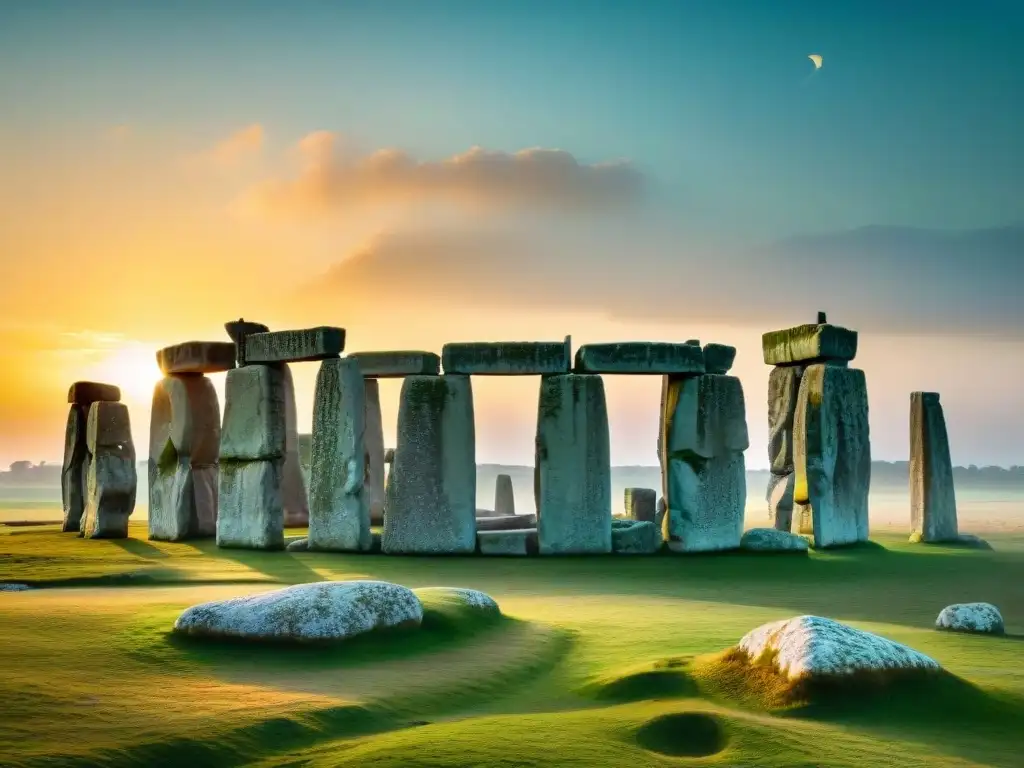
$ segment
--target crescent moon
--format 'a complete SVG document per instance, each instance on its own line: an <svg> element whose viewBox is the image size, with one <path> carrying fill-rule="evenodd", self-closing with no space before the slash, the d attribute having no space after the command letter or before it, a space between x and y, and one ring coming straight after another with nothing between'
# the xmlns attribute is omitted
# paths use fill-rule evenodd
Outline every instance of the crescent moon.
<svg viewBox="0 0 1024 768"><path fill-rule="evenodd" d="M822 56L818 54L812 54L807 57L814 63L815 69L821 69L823 62Z"/></svg>

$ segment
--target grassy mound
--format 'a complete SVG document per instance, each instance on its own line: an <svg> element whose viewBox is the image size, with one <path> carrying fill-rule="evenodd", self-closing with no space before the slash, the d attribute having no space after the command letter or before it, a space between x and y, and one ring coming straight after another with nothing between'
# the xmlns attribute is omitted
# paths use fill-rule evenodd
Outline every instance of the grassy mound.
<svg viewBox="0 0 1024 768"><path fill-rule="evenodd" d="M615 703L692 697L700 695L698 688L688 669L688 658L669 658L638 667L634 667L604 676L588 684L580 690L581 694L598 701Z"/></svg>
<svg viewBox="0 0 1024 768"><path fill-rule="evenodd" d="M727 747L727 737L725 729L719 719L712 714L699 712L685 712L661 715L647 722L636 733L637 743L649 751L675 757L706 757L722 751Z"/></svg>

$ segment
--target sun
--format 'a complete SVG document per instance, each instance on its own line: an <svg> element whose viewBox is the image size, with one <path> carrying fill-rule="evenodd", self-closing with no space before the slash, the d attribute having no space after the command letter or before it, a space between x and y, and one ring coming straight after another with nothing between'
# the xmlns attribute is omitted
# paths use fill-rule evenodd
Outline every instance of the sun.
<svg viewBox="0 0 1024 768"><path fill-rule="evenodd" d="M113 350L93 367L91 373L94 380L116 385L121 389L123 399L142 405L147 404L151 401L155 385L161 379L161 373L156 361L155 349L142 344L130 344Z"/></svg>

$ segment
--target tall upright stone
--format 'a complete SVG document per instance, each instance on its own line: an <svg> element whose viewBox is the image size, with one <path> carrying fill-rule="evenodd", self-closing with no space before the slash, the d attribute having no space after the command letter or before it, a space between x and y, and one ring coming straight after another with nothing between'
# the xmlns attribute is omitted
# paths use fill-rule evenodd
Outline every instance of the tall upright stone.
<svg viewBox="0 0 1024 768"><path fill-rule="evenodd" d="M626 518L639 521L655 522L656 518L657 492L653 489L643 488L626 488L624 492L624 505Z"/></svg>
<svg viewBox="0 0 1024 768"><path fill-rule="evenodd" d="M364 417L365 427L364 446L365 450L366 480L365 492L372 525L383 525L386 469L382 419L378 379L373 378L364 378L365 413Z"/></svg>
<svg viewBox="0 0 1024 768"><path fill-rule="evenodd" d="M280 363L284 384L285 410L285 453L281 471L281 489L284 512L284 526L289 527L303 527L309 524L309 501L300 458L297 418L297 408L292 373L287 363Z"/></svg>
<svg viewBox="0 0 1024 768"><path fill-rule="evenodd" d="M401 390L394 461L387 483L382 549L386 553L415 554L471 554L476 548L476 491L475 428L471 381L469 375L419 375L406 378Z"/></svg>
<svg viewBox="0 0 1024 768"><path fill-rule="evenodd" d="M494 515L499 516L504 516L515 515L515 504L514 491L511 477L507 474L498 474L496 478L495 487Z"/></svg>
<svg viewBox="0 0 1024 768"><path fill-rule="evenodd" d="M795 470L794 503L809 505L815 548L822 548L866 541L869 535L868 506L871 464L867 390L864 371L825 363L807 366L801 379L794 424L794 456Z"/></svg>
<svg viewBox="0 0 1024 768"><path fill-rule="evenodd" d="M128 408L121 402L97 401L90 404L86 430L86 442L89 455L85 507L80 526L80 536L86 538L126 538L129 518L135 508L137 488L136 454L132 438Z"/></svg>
<svg viewBox="0 0 1024 768"><path fill-rule="evenodd" d="M365 442L366 414L364 380L357 361L343 358L325 360L321 363L316 382L313 419L312 460L308 546L309 550L348 551L365 551L370 549L372 542L370 514L365 483L367 471Z"/></svg>
<svg viewBox="0 0 1024 768"><path fill-rule="evenodd" d="M87 445L87 424L89 408L93 402L100 401L119 402L121 397L119 388L113 385L91 382L75 382L69 389L67 401L70 405L66 424L63 460L61 478L63 511L62 531L67 532L79 532L87 493L88 465L89 453Z"/></svg>
<svg viewBox="0 0 1024 768"><path fill-rule="evenodd" d="M793 428L798 394L803 367L793 365L774 367L769 375L768 398L768 449L770 474L767 496L769 507L769 516L777 530L791 531L793 512L793 490L795 469L793 455Z"/></svg>
<svg viewBox="0 0 1024 768"><path fill-rule="evenodd" d="M213 537L216 533L219 447L221 427L219 402L213 384L206 376L197 374L169 374L155 386L151 410L148 470L149 482L149 504L148 523L150 539L172 541Z"/></svg>
<svg viewBox="0 0 1024 768"><path fill-rule="evenodd" d="M279 365L249 365L228 371L225 388L225 404L220 443L219 490L216 545L223 547L262 549L284 549L284 514L281 491L283 466L286 449L286 416L285 373Z"/></svg>
<svg viewBox="0 0 1024 768"><path fill-rule="evenodd" d="M952 465L947 431L939 393L913 392L911 396L910 419L910 482L912 539L927 542L956 541L959 535Z"/></svg>
<svg viewBox="0 0 1024 768"><path fill-rule="evenodd" d="M536 444L536 469L539 551L541 555L607 553L611 551L611 488L609 430L604 386L600 374L564 374L541 377Z"/></svg>

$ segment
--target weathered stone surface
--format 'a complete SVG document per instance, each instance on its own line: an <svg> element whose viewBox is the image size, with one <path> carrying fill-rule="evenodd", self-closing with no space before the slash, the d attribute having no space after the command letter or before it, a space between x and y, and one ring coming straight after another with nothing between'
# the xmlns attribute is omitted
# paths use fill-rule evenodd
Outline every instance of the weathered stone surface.
<svg viewBox="0 0 1024 768"><path fill-rule="evenodd" d="M464 607L469 608L484 614L497 615L501 614L499 605L492 597L485 593L477 590L453 587L427 587L414 589L416 596L422 600L454 603Z"/></svg>
<svg viewBox="0 0 1024 768"><path fill-rule="evenodd" d="M664 497L659 497L657 504L655 522L660 532L663 529L663 523L667 510L667 504Z"/></svg>
<svg viewBox="0 0 1024 768"><path fill-rule="evenodd" d="M793 428L800 382L803 371L803 367L775 367L769 375L768 396L768 454L771 473L781 475L789 474L795 472L793 454Z"/></svg>
<svg viewBox="0 0 1024 768"><path fill-rule="evenodd" d="M653 554L662 548L662 537L661 532L653 521L645 521L635 520L624 526L613 526L612 533L612 551L617 554Z"/></svg>
<svg viewBox="0 0 1024 768"><path fill-rule="evenodd" d="M235 367L236 348L233 342L213 342L191 341L157 350L156 357L158 365L165 375L176 374L202 374L228 371Z"/></svg>
<svg viewBox="0 0 1024 768"><path fill-rule="evenodd" d="M62 532L78 532L85 505L86 484L88 460L88 453L86 442L87 406L72 404L69 409L66 425L63 463L61 477L63 508Z"/></svg>
<svg viewBox="0 0 1024 768"><path fill-rule="evenodd" d="M789 532L772 528L754 528L744 532L740 542L740 548L748 551L765 552L806 552L809 547L807 538Z"/></svg>
<svg viewBox="0 0 1024 768"><path fill-rule="evenodd" d="M793 493L795 482L795 473L783 475L770 474L767 496L769 519L773 521L774 528L779 531L788 532L792 530L794 507Z"/></svg>
<svg viewBox="0 0 1024 768"><path fill-rule="evenodd" d="M611 491L609 431L603 379L597 375L566 374L541 378L536 442L539 489L538 522L540 553L544 555L606 553L611 552Z"/></svg>
<svg viewBox="0 0 1024 768"><path fill-rule="evenodd" d="M403 350L401 351L374 351L349 353L346 357L357 361L365 378L402 378L413 375L440 375L441 357L434 352Z"/></svg>
<svg viewBox="0 0 1024 768"><path fill-rule="evenodd" d="M263 324L240 319L240 320L228 322L224 324L225 330L236 346L236 359L238 365L245 365L245 337L258 333L265 333L269 331L269 327Z"/></svg>
<svg viewBox="0 0 1024 768"><path fill-rule="evenodd" d="M491 516L480 516L476 517L476 526L478 531L501 530L517 530L537 527L537 516L534 514L511 514L513 515Z"/></svg>
<svg viewBox="0 0 1024 768"><path fill-rule="evenodd" d="M364 417L365 425L364 441L366 470L366 480L364 490L369 510L371 525L382 525L385 496L386 456L384 445L382 417L380 402L379 385L376 379L367 378L364 383L365 413Z"/></svg>
<svg viewBox="0 0 1024 768"><path fill-rule="evenodd" d="M707 374L698 377L670 380L663 385L663 391L667 386L666 408L663 412L662 432L667 435L667 449L670 454L690 454L703 458L709 458L731 452L742 452L750 446L746 421L745 400L741 381L736 377L723 375Z"/></svg>
<svg viewBox="0 0 1024 768"><path fill-rule="evenodd" d="M338 357L344 350L346 333L345 329L334 327L318 327L308 329L257 333L245 336L245 364L314 361Z"/></svg>
<svg viewBox="0 0 1024 768"><path fill-rule="evenodd" d="M102 401L119 402L121 398L120 388L114 385L83 381L73 383L69 389L67 403L88 406L93 402Z"/></svg>
<svg viewBox="0 0 1024 768"><path fill-rule="evenodd" d="M308 540L310 550L363 551L370 549L371 537L369 508L364 487L366 473L364 380L357 361L346 358L322 361L317 375L313 414L312 470Z"/></svg>
<svg viewBox="0 0 1024 768"><path fill-rule="evenodd" d="M243 638L270 641L314 641L343 640L377 629L405 626L418 626L424 617L421 602L412 591L399 585L377 581L329 581L295 585L283 589L192 606L180 615L174 625L174 631L194 636Z"/></svg>
<svg viewBox="0 0 1024 768"><path fill-rule="evenodd" d="M308 551L308 538L304 537L300 537L288 542L285 547L286 551L290 551L294 552L299 551Z"/></svg>
<svg viewBox="0 0 1024 768"><path fill-rule="evenodd" d="M563 342L478 342L445 344L442 350L442 363L445 374L485 375L530 375L563 374L569 372L571 364L571 338L567 336Z"/></svg>
<svg viewBox="0 0 1024 768"><path fill-rule="evenodd" d="M920 540L927 542L956 541L958 534L957 510L948 437L943 411L938 393L912 392L911 396L910 417L910 468L911 521L912 533L920 534Z"/></svg>
<svg viewBox="0 0 1024 768"><path fill-rule="evenodd" d="M454 554L475 552L476 543L476 487L475 432L472 390L469 376L443 375L406 377L401 391L394 463L388 481L382 548L385 553Z"/></svg>
<svg viewBox="0 0 1024 768"><path fill-rule="evenodd" d="M515 515L515 502L513 485L510 475L506 474L498 474L496 478L495 487L495 504L494 511L496 516L509 515Z"/></svg>
<svg viewBox="0 0 1024 768"><path fill-rule="evenodd" d="M794 502L793 515L793 524L796 528L799 534L808 536L813 535L814 530L812 510L810 504L798 503Z"/></svg>
<svg viewBox="0 0 1024 768"><path fill-rule="evenodd" d="M703 347L703 353L705 372L709 374L717 374L722 375L727 374L734 364L736 355L736 348L732 346L715 343L709 343Z"/></svg>
<svg viewBox="0 0 1024 768"><path fill-rule="evenodd" d="M989 603L977 602L971 603L949 605L940 612L936 620L936 628L943 630L969 633L990 634L1001 635L1005 633L1005 627L1002 615L996 606Z"/></svg>
<svg viewBox="0 0 1024 768"><path fill-rule="evenodd" d="M618 342L614 343L588 344L580 347L576 350L574 371L578 373L606 374L683 374L700 375L706 370L702 349L693 345L658 342Z"/></svg>
<svg viewBox="0 0 1024 768"><path fill-rule="evenodd" d="M32 590L32 587L26 584L20 583L2 583L0 586L0 592L20 592Z"/></svg>
<svg viewBox="0 0 1024 768"><path fill-rule="evenodd" d="M744 652L753 663L771 657L774 668L782 675L792 680L808 677L835 677L867 672L882 672L906 670L939 670L939 664L929 657L906 646L868 632L856 629L827 618L805 615L763 625L745 635L738 644L738 649Z"/></svg>
<svg viewBox="0 0 1024 768"><path fill-rule="evenodd" d="M279 366L251 365L228 371L225 388L225 405L219 452L220 461L245 461L284 458L286 446L286 407L287 397L285 369Z"/></svg>
<svg viewBox="0 0 1024 768"><path fill-rule="evenodd" d="M815 549L868 540L868 498L871 468L867 389L863 371L822 364L808 366L802 377L794 426L794 452L796 475L794 491L794 503L810 505Z"/></svg>
<svg viewBox="0 0 1024 768"><path fill-rule="evenodd" d="M219 476L219 503L216 540L218 547L279 550L284 548L284 516L281 498L281 485L282 459L221 462Z"/></svg>
<svg viewBox="0 0 1024 768"><path fill-rule="evenodd" d="M155 386L151 412L148 470L149 478L149 502L148 523L150 539L174 541L215 536L217 470L221 426L219 402L212 382L202 375L172 375L164 378Z"/></svg>
<svg viewBox="0 0 1024 768"><path fill-rule="evenodd" d="M624 507L626 516L634 520L654 522L656 517L657 493L654 489L642 488L626 488L624 492Z"/></svg>
<svg viewBox="0 0 1024 768"><path fill-rule="evenodd" d="M292 374L288 364L280 364L283 376L285 407L285 451L282 469L282 484L281 489L284 512L284 522L286 527L303 527L309 525L309 503L305 479L303 472L299 446L296 399Z"/></svg>
<svg viewBox="0 0 1024 768"><path fill-rule="evenodd" d="M384 453L384 459L385 465L393 465L394 462L395 450L394 448L387 448Z"/></svg>
<svg viewBox="0 0 1024 768"><path fill-rule="evenodd" d="M663 524L664 537L673 552L702 552L735 549L739 547L743 530L746 489L744 454L736 452L704 460L698 459L671 458L669 465L668 511Z"/></svg>
<svg viewBox="0 0 1024 768"><path fill-rule="evenodd" d="M137 490L136 452L132 441L130 420L127 407L123 403L96 400L89 408L86 430L87 436L86 444L89 454L84 512L80 524L80 536L87 538L126 538L128 519L134 510Z"/></svg>
<svg viewBox="0 0 1024 768"><path fill-rule="evenodd" d="M477 532L477 537L480 555L491 555L524 556L537 553L537 528L506 531L490 531L482 530Z"/></svg>
<svg viewBox="0 0 1024 768"><path fill-rule="evenodd" d="M842 361L852 361L856 356L858 341L858 332L841 327L828 324L807 324L763 334L762 341L764 361L766 365L784 365L798 363L812 363L829 360Z"/></svg>

